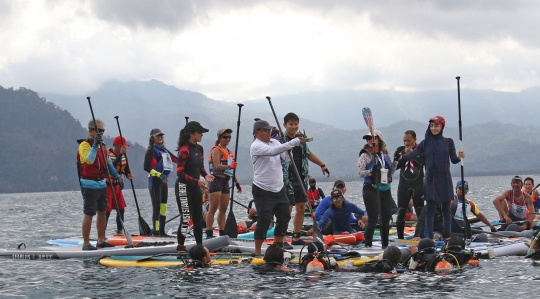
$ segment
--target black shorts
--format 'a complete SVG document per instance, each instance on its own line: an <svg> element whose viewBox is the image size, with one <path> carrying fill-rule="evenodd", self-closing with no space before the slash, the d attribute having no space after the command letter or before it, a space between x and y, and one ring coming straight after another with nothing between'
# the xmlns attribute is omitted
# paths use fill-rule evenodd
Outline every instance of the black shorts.
<svg viewBox="0 0 540 299"><path fill-rule="evenodd" d="M285 236L287 231L289 221L291 220L289 205L286 194L286 188L282 188L281 192L272 192L264 190L252 184L252 192L255 204L257 208L257 226L254 235L254 239L266 239L266 234L275 215L276 218L276 224L274 234L276 236Z"/></svg>
<svg viewBox="0 0 540 299"><path fill-rule="evenodd" d="M106 211L108 206L107 201L107 188L97 189L93 189L83 188L82 191L83 200L84 208L84 214L92 216L96 215L96 211Z"/></svg>
<svg viewBox="0 0 540 299"><path fill-rule="evenodd" d="M289 205L293 206L297 203L305 203L306 201L305 191L303 192L300 186L293 184L294 189L294 193L292 194L289 193L288 195Z"/></svg>
<svg viewBox="0 0 540 299"><path fill-rule="evenodd" d="M228 175L226 178L215 176L214 180L210 183L209 184L209 193L220 192L225 194L229 194L230 192L229 182L230 178Z"/></svg>

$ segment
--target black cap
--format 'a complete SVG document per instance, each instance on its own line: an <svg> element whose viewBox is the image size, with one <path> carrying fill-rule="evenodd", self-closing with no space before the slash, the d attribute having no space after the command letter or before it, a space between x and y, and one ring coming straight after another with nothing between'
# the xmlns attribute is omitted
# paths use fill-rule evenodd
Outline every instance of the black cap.
<svg viewBox="0 0 540 299"><path fill-rule="evenodd" d="M334 187L338 187L336 186L343 185L341 186L345 187L345 182L342 180L336 180L334 183Z"/></svg>
<svg viewBox="0 0 540 299"><path fill-rule="evenodd" d="M316 182L315 178L310 178L309 181L309 183Z"/></svg>
<svg viewBox="0 0 540 299"><path fill-rule="evenodd" d="M333 190L331 193L331 198L337 197L339 196L343 196L343 194L341 190Z"/></svg>
<svg viewBox="0 0 540 299"><path fill-rule="evenodd" d="M185 132L188 133L192 133L196 132L201 133L205 133L209 131L209 130L203 127L202 126L199 122L195 121L189 121L184 128Z"/></svg>

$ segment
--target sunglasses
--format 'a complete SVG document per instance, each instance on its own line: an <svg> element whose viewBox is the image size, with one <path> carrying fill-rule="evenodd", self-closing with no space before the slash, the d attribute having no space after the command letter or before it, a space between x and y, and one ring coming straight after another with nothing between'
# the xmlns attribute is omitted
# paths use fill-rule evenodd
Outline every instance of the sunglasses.
<svg viewBox="0 0 540 299"><path fill-rule="evenodd" d="M468 190L468 186L467 185L463 186L459 185L461 186L458 186L458 189L463 191L466 190L464 191Z"/></svg>
<svg viewBox="0 0 540 299"><path fill-rule="evenodd" d="M221 138L226 139L231 139L231 135L226 135L228 136L221 136Z"/></svg>
<svg viewBox="0 0 540 299"><path fill-rule="evenodd" d="M100 133L106 132L105 131L105 129L99 129L98 127L97 131Z"/></svg>
<svg viewBox="0 0 540 299"><path fill-rule="evenodd" d="M339 200L345 199L341 196L338 197L336 197L332 198L332 201L335 202Z"/></svg>

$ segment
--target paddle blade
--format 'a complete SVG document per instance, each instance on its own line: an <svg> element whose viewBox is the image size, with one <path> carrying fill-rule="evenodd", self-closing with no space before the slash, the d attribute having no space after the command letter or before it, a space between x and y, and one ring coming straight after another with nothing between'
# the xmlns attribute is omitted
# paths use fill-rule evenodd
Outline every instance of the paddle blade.
<svg viewBox="0 0 540 299"><path fill-rule="evenodd" d="M230 210L226 220L224 231L224 233L230 237L231 238L237 238L238 236L237 225L234 213L231 208Z"/></svg>
<svg viewBox="0 0 540 299"><path fill-rule="evenodd" d="M362 114L366 124L371 134L372 133L373 133L374 128L373 121L372 113L370 108L366 107L362 109Z"/></svg>
<svg viewBox="0 0 540 299"><path fill-rule="evenodd" d="M149 226L144 219L140 216L139 217L138 221L139 223L139 235L144 236L150 236L151 234L151 230Z"/></svg>

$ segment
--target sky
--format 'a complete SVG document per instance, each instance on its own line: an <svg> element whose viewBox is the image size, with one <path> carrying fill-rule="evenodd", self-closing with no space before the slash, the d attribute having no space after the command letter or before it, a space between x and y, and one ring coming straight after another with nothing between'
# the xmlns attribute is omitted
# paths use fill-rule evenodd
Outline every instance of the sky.
<svg viewBox="0 0 540 299"><path fill-rule="evenodd" d="M540 84L540 35L536 32L540 25L540 1L459 0L447 1L423 1L299 0L295 1L199 0L188 1L164 0L98 0L0 1L0 86L29 88L39 92L69 95L80 95L99 88L102 82L157 79L182 89L200 92L216 100L237 101L262 98L267 95L292 94L307 91L342 90L384 90L411 91L455 89L455 76L461 76L461 88L516 92Z"/></svg>

